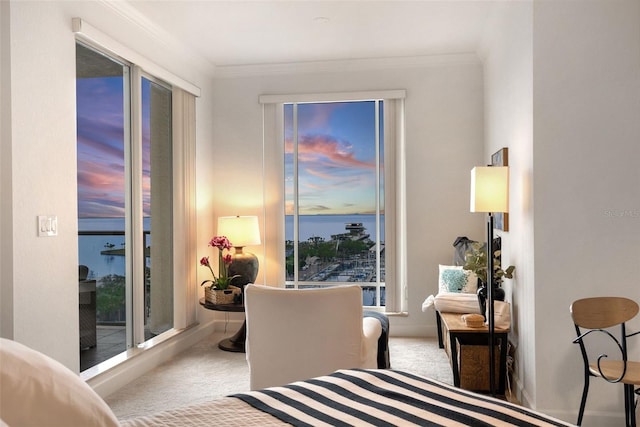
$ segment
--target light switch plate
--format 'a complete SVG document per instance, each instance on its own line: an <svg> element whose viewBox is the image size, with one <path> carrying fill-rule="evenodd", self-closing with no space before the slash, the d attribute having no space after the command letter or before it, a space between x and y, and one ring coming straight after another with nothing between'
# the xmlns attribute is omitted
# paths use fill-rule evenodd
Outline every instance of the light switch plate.
<svg viewBox="0 0 640 427"><path fill-rule="evenodd" d="M58 232L57 216L53 215L42 215L38 217L38 236L40 237L57 236Z"/></svg>

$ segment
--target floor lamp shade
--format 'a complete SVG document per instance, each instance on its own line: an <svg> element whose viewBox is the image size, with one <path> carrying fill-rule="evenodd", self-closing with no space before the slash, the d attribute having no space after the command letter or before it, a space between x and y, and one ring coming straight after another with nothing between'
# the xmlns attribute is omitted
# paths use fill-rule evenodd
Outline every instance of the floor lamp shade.
<svg viewBox="0 0 640 427"><path fill-rule="evenodd" d="M243 250L245 246L259 245L261 242L257 216L227 216L218 218L218 227L217 234L228 238L235 251L232 255L232 262L229 266L229 275L240 275L231 282L236 286L243 286L249 283L255 283L259 266L258 260L256 256Z"/></svg>
<svg viewBox="0 0 640 427"><path fill-rule="evenodd" d="M471 187L470 212L508 212L509 208L509 167L487 166L489 167L474 167L471 172Z"/></svg>

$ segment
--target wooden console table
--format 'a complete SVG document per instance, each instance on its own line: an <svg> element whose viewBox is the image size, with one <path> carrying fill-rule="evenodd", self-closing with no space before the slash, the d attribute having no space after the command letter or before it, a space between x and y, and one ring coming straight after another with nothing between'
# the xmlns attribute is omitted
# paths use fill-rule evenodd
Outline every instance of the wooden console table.
<svg viewBox="0 0 640 427"><path fill-rule="evenodd" d="M438 328L438 338L440 348L445 348L446 352L448 353L453 372L454 386L461 387L460 368L458 361L458 344L462 345L466 343L477 346L483 345L488 347L489 334L487 325L477 328L473 328L466 325L462 318L463 314L455 313L442 313L436 312ZM498 381L496 385L496 393L503 396L505 392L506 372L507 346L507 338L509 329L503 329L495 328L494 333L494 345L499 345L499 358ZM487 370L487 382L488 380L488 368Z"/></svg>

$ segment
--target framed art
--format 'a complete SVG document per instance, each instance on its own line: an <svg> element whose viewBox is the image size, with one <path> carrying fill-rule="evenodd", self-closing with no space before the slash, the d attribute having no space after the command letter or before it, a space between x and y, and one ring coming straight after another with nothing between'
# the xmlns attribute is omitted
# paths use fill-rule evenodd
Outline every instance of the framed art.
<svg viewBox="0 0 640 427"><path fill-rule="evenodd" d="M496 152L491 157L491 166L508 166L508 148L504 147ZM509 213L494 213L494 228L504 231L509 231Z"/></svg>

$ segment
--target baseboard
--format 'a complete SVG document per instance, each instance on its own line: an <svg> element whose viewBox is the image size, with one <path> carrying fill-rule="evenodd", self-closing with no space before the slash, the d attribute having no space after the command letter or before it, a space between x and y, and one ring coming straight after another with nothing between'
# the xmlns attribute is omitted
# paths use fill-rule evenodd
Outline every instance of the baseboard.
<svg viewBox="0 0 640 427"><path fill-rule="evenodd" d="M620 413L615 413L603 411L602 412L596 411L590 411L586 410L584 415L582 425L587 426L611 427L624 426L625 424L624 414L620 410ZM536 410L545 414L570 423L575 423L577 420L577 408L575 411L561 410L549 410L542 408Z"/></svg>
<svg viewBox="0 0 640 427"><path fill-rule="evenodd" d="M577 420L577 408L569 410L565 409L554 409L538 408L533 405L530 396L523 387L519 378L514 377L514 382L516 386L516 398L520 400L520 405L527 408L531 408L545 414L570 423L575 423ZM592 411L586 410L583 419L583 425L592 426L619 426L625 424L624 415L623 413L599 411Z"/></svg>
<svg viewBox="0 0 640 427"><path fill-rule="evenodd" d="M115 392L120 388L180 353L213 333L216 326L215 321L211 321L181 330L175 331L171 338L147 348L135 349L129 351L118 356L108 364L99 364L84 375L90 375L90 378L86 379L87 384L92 387L97 394L104 398Z"/></svg>
<svg viewBox="0 0 640 427"><path fill-rule="evenodd" d="M625 426L625 421L624 414L622 410L616 413L585 410L582 425L591 426ZM572 412L570 419L575 423L578 415ZM560 418L562 416L559 415L556 417Z"/></svg>

